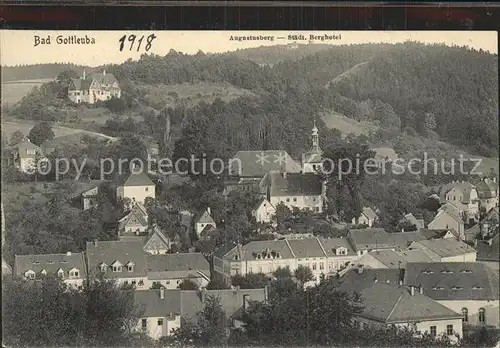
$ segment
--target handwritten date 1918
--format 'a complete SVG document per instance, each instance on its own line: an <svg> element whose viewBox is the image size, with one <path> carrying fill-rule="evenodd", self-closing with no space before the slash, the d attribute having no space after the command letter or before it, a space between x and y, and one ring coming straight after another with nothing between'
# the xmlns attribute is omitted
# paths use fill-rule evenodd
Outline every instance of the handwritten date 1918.
<svg viewBox="0 0 500 348"><path fill-rule="evenodd" d="M135 34L131 34L129 35L124 35L118 40L120 44L119 49L120 52L124 50L125 44L126 41L130 42L129 52L130 51L132 51L136 46L136 51L139 52L141 48L141 46L145 38L145 35L139 36L133 35ZM152 41L158 37L154 34L150 34L146 39L146 43L143 49L147 52L151 49Z"/></svg>

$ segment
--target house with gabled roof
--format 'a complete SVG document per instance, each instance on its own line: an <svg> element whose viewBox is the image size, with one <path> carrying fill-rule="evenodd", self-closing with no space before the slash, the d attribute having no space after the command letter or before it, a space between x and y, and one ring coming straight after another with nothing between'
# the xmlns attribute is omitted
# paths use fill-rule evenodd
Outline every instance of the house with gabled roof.
<svg viewBox="0 0 500 348"><path fill-rule="evenodd" d="M454 239L431 239L429 240L422 240L413 242L409 247L410 250L415 249L421 250L430 257L440 262L476 262L477 252L473 247L462 241Z"/></svg>
<svg viewBox="0 0 500 348"><path fill-rule="evenodd" d="M418 219L411 213L407 213L409 214L405 214L403 218L398 222L401 224L408 224L411 226L415 226L415 230L419 231L420 230L425 228L425 224L423 219ZM404 229L401 231L404 232Z"/></svg>
<svg viewBox="0 0 500 348"><path fill-rule="evenodd" d="M475 219L479 213L479 198L477 190L475 186L468 182L464 181L457 181L442 186L440 192L440 199L442 203L450 203L457 207L459 211L466 213L469 219Z"/></svg>
<svg viewBox="0 0 500 348"><path fill-rule="evenodd" d="M353 229L349 230L347 238L348 238L359 256L371 251L380 250L399 250L406 249L413 241L426 239L427 238L418 231L412 232L388 233L382 228L366 228L364 229Z"/></svg>
<svg viewBox="0 0 500 348"><path fill-rule="evenodd" d="M157 225L153 225L151 234L145 238L144 249L145 252L152 255L166 254L171 248L175 241L165 235L161 229Z"/></svg>
<svg viewBox="0 0 500 348"><path fill-rule="evenodd" d="M20 255L15 255L14 272L14 276L20 278L34 280L39 280L46 276L53 276L61 278L69 286L82 289L83 283L87 276L87 272L84 254L68 252L65 254L54 254Z"/></svg>
<svg viewBox="0 0 500 348"><path fill-rule="evenodd" d="M173 253L175 254L153 255L146 255L148 287L161 285L167 289L176 289L185 280L190 280L200 287L204 287L210 282L210 266L206 258L200 253Z"/></svg>
<svg viewBox="0 0 500 348"><path fill-rule="evenodd" d="M282 203L291 210L297 208L302 210L307 209L317 213L323 212L326 187L320 176L314 173L291 173L270 171L265 177L266 183L266 199L276 208L278 204Z"/></svg>
<svg viewBox="0 0 500 348"><path fill-rule="evenodd" d="M119 183L117 187L117 199L123 199L127 198L134 202L141 202L143 205L148 197L155 199L155 184L144 171L140 172L136 173L133 172L121 178Z"/></svg>
<svg viewBox="0 0 500 348"><path fill-rule="evenodd" d="M465 232L464 223L462 212L458 207L450 203L446 203L440 207L436 215L430 223L429 223L427 228L431 230L435 230L454 229L459 235L462 240L465 238L464 233Z"/></svg>
<svg viewBox="0 0 500 348"><path fill-rule="evenodd" d="M480 210L486 213L492 209L499 206L499 187L495 177L495 179L483 178L480 182L475 185L479 198L479 202Z"/></svg>
<svg viewBox="0 0 500 348"><path fill-rule="evenodd" d="M350 292L354 291L361 295L364 306L361 313L355 315L353 319L353 326L359 329L367 329L371 327L381 327L388 326L407 327L421 334L427 333L435 337L444 334L452 339L456 339L455 335L462 336L462 315L452 310L427 296L414 286L404 286L400 281L400 270L390 270L391 277L387 277L386 270L366 270L360 268L350 270L342 277L336 280L337 288L341 291Z"/></svg>
<svg viewBox="0 0 500 348"><path fill-rule="evenodd" d="M77 104L84 103L93 104L99 101L105 101L110 99L113 97L120 98L121 94L118 81L114 75L103 70L103 72L91 74L87 76L85 70L82 77L77 79L71 78L68 89L68 98L73 102Z"/></svg>
<svg viewBox="0 0 500 348"><path fill-rule="evenodd" d="M274 217L276 213L276 209L275 208L266 198L262 198L261 200L256 203L252 210L252 215L258 223L270 223Z"/></svg>
<svg viewBox="0 0 500 348"><path fill-rule="evenodd" d="M301 171L301 167L285 150L266 150L262 151L238 151L229 162L229 172L231 176L247 178L263 178L269 171L273 171L293 173L298 173Z"/></svg>
<svg viewBox="0 0 500 348"><path fill-rule="evenodd" d="M49 162L43 151L40 147L31 142L28 138L26 138L16 145L7 147L1 151L5 151L7 160L5 164L14 166L22 172L27 173L32 173L36 170L38 165L41 166Z"/></svg>
<svg viewBox="0 0 500 348"><path fill-rule="evenodd" d="M477 251L477 261L485 264L489 266L498 272L500 267L500 244L499 246L500 239L500 235L496 234L494 237L487 240L475 240L475 248Z"/></svg>
<svg viewBox="0 0 500 348"><path fill-rule="evenodd" d="M134 300L137 307L143 314L139 321L136 330L145 332L152 339L157 340L163 337L172 335L176 329L180 328L186 325L196 324L199 319L198 313L202 311L206 303L209 298L217 298L226 316L226 324L228 328L237 327L241 316L252 302L263 302L267 301L267 288L259 289L241 289L237 288L221 290L170 290L163 288L159 289L139 291L134 291Z"/></svg>
<svg viewBox="0 0 500 348"><path fill-rule="evenodd" d="M78 190L72 193L72 195L70 198L72 205L83 210L87 210L97 205L97 199L99 192L100 187L108 181L105 180L90 180L78 182L79 186Z"/></svg>
<svg viewBox="0 0 500 348"><path fill-rule="evenodd" d="M197 217L196 217L194 221L195 223L195 233L199 236L204 229L208 226L210 226L217 227L215 222L211 215L211 211L210 207L207 207L205 211Z"/></svg>
<svg viewBox="0 0 500 348"><path fill-rule="evenodd" d="M408 263L404 275L404 285L420 287L425 295L454 311L461 314L465 325L480 326L490 326L499 328L499 277L498 272L482 263L476 262L439 262L435 263Z"/></svg>
<svg viewBox="0 0 500 348"><path fill-rule="evenodd" d="M146 255L143 249L143 240L125 241L95 241L86 243L86 252L89 277L102 276L107 278L116 280L120 284L132 284L139 290L147 288L147 278Z"/></svg>
<svg viewBox="0 0 500 348"><path fill-rule="evenodd" d="M134 202L132 207L128 213L118 221L118 235L120 240L124 240L136 238L141 238L148 234L149 229L149 225L148 214L144 205L140 202Z"/></svg>
<svg viewBox="0 0 500 348"><path fill-rule="evenodd" d="M374 223L378 218L377 214L374 212L372 208L368 207L363 207L361 214L356 218L353 218L351 223L354 225L365 225L369 227L372 227Z"/></svg>

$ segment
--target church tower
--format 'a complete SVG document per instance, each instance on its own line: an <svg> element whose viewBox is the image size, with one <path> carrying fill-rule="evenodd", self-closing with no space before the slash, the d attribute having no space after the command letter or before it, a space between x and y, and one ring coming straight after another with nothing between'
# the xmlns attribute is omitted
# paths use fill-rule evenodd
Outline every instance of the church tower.
<svg viewBox="0 0 500 348"><path fill-rule="evenodd" d="M322 151L319 144L319 138L318 129L315 120L314 121L313 127L311 135L311 148L307 152L303 154L302 163L302 171L305 173L314 173L320 171L322 168Z"/></svg>

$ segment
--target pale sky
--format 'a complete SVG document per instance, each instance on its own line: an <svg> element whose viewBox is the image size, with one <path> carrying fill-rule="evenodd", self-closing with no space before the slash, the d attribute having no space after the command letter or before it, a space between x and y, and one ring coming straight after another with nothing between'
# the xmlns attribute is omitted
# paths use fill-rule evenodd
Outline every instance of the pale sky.
<svg viewBox="0 0 500 348"><path fill-rule="evenodd" d="M56 31L0 30L0 62L2 66L9 66L25 64L67 62L79 65L94 66L113 63L121 63L129 58L138 59L142 53L153 53L164 56L172 49L185 53L193 54L200 50L207 53L223 52L252 47L267 46L290 43L296 41L300 43L308 43L309 35L340 35L340 38L325 41L315 40L315 43L337 45L371 43L398 43L410 40L430 44L440 43L448 45L467 46L476 49L481 49L497 54L498 50L497 32L493 31ZM135 34L138 40L141 36L145 36L140 52L128 50L130 42L125 42L125 49L120 53L119 48L119 39L126 34ZM59 35L66 37L75 36L81 38L86 36L95 39L95 44L59 44L55 41ZM231 35L240 37L249 35L270 37L274 40L230 41ZM156 36L149 52L144 51L147 36L153 32ZM41 44L35 47L35 35L44 38L51 37L51 44ZM288 35L298 35L303 34L307 40L288 40Z"/></svg>

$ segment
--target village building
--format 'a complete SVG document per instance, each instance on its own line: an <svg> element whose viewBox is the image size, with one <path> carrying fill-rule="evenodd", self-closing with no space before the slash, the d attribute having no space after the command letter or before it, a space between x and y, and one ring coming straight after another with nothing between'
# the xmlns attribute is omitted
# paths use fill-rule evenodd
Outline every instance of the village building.
<svg viewBox="0 0 500 348"><path fill-rule="evenodd" d="M273 171L292 173L301 173L301 165L296 162L285 150L265 150L263 151L238 151L229 162L229 171L230 175L240 178L247 178L262 179L268 172Z"/></svg>
<svg viewBox="0 0 500 348"><path fill-rule="evenodd" d="M72 205L82 210L87 210L96 206L100 187L107 181L103 180L89 180L86 182L83 181L79 182L79 186L80 186L76 192L74 192L70 198Z"/></svg>
<svg viewBox="0 0 500 348"><path fill-rule="evenodd" d="M138 290L147 289L147 278L146 257L143 248L143 241L139 240L131 241L95 241L86 243L86 252L89 277L101 275L106 278L112 279L116 280L118 284L133 284Z"/></svg>
<svg viewBox="0 0 500 348"><path fill-rule="evenodd" d="M15 145L7 147L1 150L6 154L5 158L6 158L4 165L8 166L12 165L19 170L24 173L34 173L40 166L42 169L44 164L47 164L48 160L43 151L40 147L31 142L28 138Z"/></svg>
<svg viewBox="0 0 500 348"><path fill-rule="evenodd" d="M219 230L218 232L217 228L212 225L207 225L201 232L199 236L199 240L201 240L206 241L216 239L219 234Z"/></svg>
<svg viewBox="0 0 500 348"><path fill-rule="evenodd" d="M27 255L15 255L14 272L15 277L33 280L40 280L47 276L55 276L61 278L67 285L77 289L81 289L87 276L87 272L85 260L83 253L76 253L68 252L65 254L49 254Z"/></svg>
<svg viewBox="0 0 500 348"><path fill-rule="evenodd" d="M446 229L438 230L434 229L432 230L423 228L419 230L419 233L427 239L447 239L451 238L455 239L459 239L459 237L458 232L452 229Z"/></svg>
<svg viewBox="0 0 500 348"><path fill-rule="evenodd" d="M242 289L236 288L224 290L168 290L160 287L160 289L137 291L134 294L136 304L144 313L138 323L137 330L144 332L152 339L157 340L163 337L171 336L175 330L184 326L197 323L199 319L198 314L204 307L208 298L217 298L226 316L226 321L227 329L233 328L241 326L240 318L251 302L263 302L267 301L267 288L261 289Z"/></svg>
<svg viewBox="0 0 500 348"><path fill-rule="evenodd" d="M480 182L475 185L479 198L479 202L480 210L484 213L488 213L491 209L496 208L498 209L499 203L499 187L495 177L495 179L483 178Z"/></svg>
<svg viewBox="0 0 500 348"><path fill-rule="evenodd" d="M404 269L408 261L409 262L433 262L437 261L437 257L433 258L421 250L417 249L412 250L400 250L396 251L392 250L378 250L369 252L360 257L357 263L362 266L368 268L381 269L387 268Z"/></svg>
<svg viewBox="0 0 500 348"><path fill-rule="evenodd" d="M148 214L144 205L140 202L135 201L132 207L128 213L118 221L118 235L121 240L126 240L139 238L143 237L148 234L149 230L149 225Z"/></svg>
<svg viewBox="0 0 500 348"><path fill-rule="evenodd" d="M163 286L167 289L176 289L185 280L189 280L196 284L199 288L206 287L210 280L210 266L206 258L200 253L174 253L176 254L154 255L147 255L146 259L147 263L147 272L148 286L151 287Z"/></svg>
<svg viewBox="0 0 500 348"><path fill-rule="evenodd" d="M138 173L132 173L123 177L117 187L117 199L129 199L133 202L141 202L143 205L148 197L155 199L155 184L149 177L146 173L142 171Z"/></svg>
<svg viewBox="0 0 500 348"><path fill-rule="evenodd" d="M254 207L252 210L252 215L258 223L270 223L273 219L275 217L276 211L275 207L265 198L262 198Z"/></svg>
<svg viewBox="0 0 500 348"><path fill-rule="evenodd" d="M83 77L76 79L71 79L69 84L68 93L68 98L73 102L77 104L83 103L92 104L96 103L98 101L105 101L114 98L121 98L121 92L118 81L114 75L103 70L103 73L96 73L86 76L86 72L84 70Z"/></svg>
<svg viewBox="0 0 500 348"><path fill-rule="evenodd" d="M374 223L378 220L378 216L377 215L373 210L372 208L368 207L363 207L361 214L356 218L353 218L351 223L354 225L365 225L369 227L372 227Z"/></svg>
<svg viewBox="0 0 500 348"><path fill-rule="evenodd" d="M488 326L499 328L499 273L484 264L477 262L440 262L436 263L408 263L404 275L404 285L422 287L424 294L443 305L456 312L462 314L464 324L474 326Z"/></svg>
<svg viewBox="0 0 500 348"><path fill-rule="evenodd" d="M326 191L326 185L319 176L313 173L303 173L269 172L264 179L266 182L266 199L276 208L278 204L282 203L291 210L295 208L302 210L306 209L316 213L323 213L324 202Z"/></svg>
<svg viewBox="0 0 500 348"><path fill-rule="evenodd" d="M349 243L346 239L338 238L329 239L313 237L313 238L288 239L261 241L253 241L243 245L239 244L224 247L215 252L213 257L214 271L229 285L233 275L245 275L253 273L262 273L270 275L279 268L289 268L292 273L300 266L310 267L315 279L311 283L319 282L322 275L332 275L345 268L358 257Z"/></svg>
<svg viewBox="0 0 500 348"><path fill-rule="evenodd" d="M434 260L438 260L438 262L476 262L477 252L472 246L459 240L453 239L432 239L430 240L422 240L413 242L409 248L410 250L417 249L421 250Z"/></svg>
<svg viewBox="0 0 500 348"><path fill-rule="evenodd" d="M344 276L337 280L339 290L349 292L355 291L361 295L365 306L362 311L353 318L354 327L360 329L368 329L372 327L381 327L388 326L405 327L415 330L415 334L429 334L434 337L445 335L454 341L463 335L462 328L462 315L426 295L423 289L412 286L403 286L399 279L400 275L398 270L391 272L379 272L385 270L364 270L363 267L349 270Z"/></svg>
<svg viewBox="0 0 500 348"><path fill-rule="evenodd" d="M202 232L203 230L209 226L217 227L215 222L211 215L211 211L210 207L207 207L205 211L195 219L195 234L199 236Z"/></svg>
<svg viewBox="0 0 500 348"><path fill-rule="evenodd" d="M440 199L442 203L450 203L457 207L459 212L464 212L468 220L472 220L477 219L479 212L479 197L475 186L468 182L462 181L460 182L453 182L442 187L440 191Z"/></svg>
<svg viewBox="0 0 500 348"><path fill-rule="evenodd" d="M439 209L436 215L433 219L428 225L428 229L433 230L443 230L452 229L456 231L459 235L462 240L465 238L465 230L463 216L461 211L457 207L450 203L446 203Z"/></svg>
<svg viewBox="0 0 500 348"><path fill-rule="evenodd" d="M168 252L176 241L175 239L172 239L166 236L163 232L157 225L153 225L150 231L151 234L145 238L144 247L143 246L144 251L148 254L155 255L167 254Z"/></svg>
<svg viewBox="0 0 500 348"><path fill-rule="evenodd" d="M401 224L406 224L410 226L414 226L413 230L417 230L418 231L425 228L425 224L423 219L417 219L412 213L408 213L398 222ZM404 228L402 228L402 232L405 232Z"/></svg>
<svg viewBox="0 0 500 348"><path fill-rule="evenodd" d="M347 237L360 257L361 256L371 251L382 250L403 250L408 248L408 247L413 241L426 239L426 236L418 231L414 232L394 233L388 233L382 228L367 228L365 229L353 229L349 230Z"/></svg>
<svg viewBox="0 0 500 348"><path fill-rule="evenodd" d="M483 263L487 265L498 272L500 268L500 246L499 248L500 235L498 234L493 237L487 240L475 240L475 247L477 250L477 256L476 261Z"/></svg>

